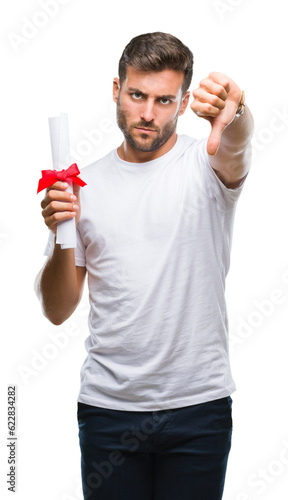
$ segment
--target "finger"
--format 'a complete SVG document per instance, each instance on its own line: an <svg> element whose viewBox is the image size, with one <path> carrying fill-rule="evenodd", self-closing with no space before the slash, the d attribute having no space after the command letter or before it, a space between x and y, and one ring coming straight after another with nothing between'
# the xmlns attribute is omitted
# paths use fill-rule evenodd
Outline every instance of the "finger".
<svg viewBox="0 0 288 500"><path fill-rule="evenodd" d="M73 193L77 200L79 201L80 190L80 186L75 183L73 183Z"/></svg>
<svg viewBox="0 0 288 500"><path fill-rule="evenodd" d="M221 123L213 124L212 128L207 144L207 151L210 156L212 156L216 154L219 148L222 134L224 129L225 129L226 125L220 122Z"/></svg>
<svg viewBox="0 0 288 500"><path fill-rule="evenodd" d="M224 88L227 93L231 92L230 91L230 83L228 77L224 74L216 72L212 72L211 74L210 72L208 79L219 85L223 88Z"/></svg>
<svg viewBox="0 0 288 500"><path fill-rule="evenodd" d="M71 202L77 201L76 200L76 196L70 192L57 190L53 189L54 190L47 190L46 196L45 197L41 202L41 207L44 208L49 205L52 201Z"/></svg>
<svg viewBox="0 0 288 500"><path fill-rule="evenodd" d="M66 182L58 181L56 182L47 188L47 192L51 190L58 190L65 191L68 187L68 183Z"/></svg>
<svg viewBox="0 0 288 500"><path fill-rule="evenodd" d="M222 100L224 101L227 99L228 93L230 89L230 85L228 88L229 90L225 87L219 84L208 78L206 78L200 82L200 88L207 91L207 92L217 96Z"/></svg>
<svg viewBox="0 0 288 500"><path fill-rule="evenodd" d="M76 199L75 195L67 191L53 190L51 190L47 192L46 195L47 200L52 201L56 200L65 202L72 201Z"/></svg>
<svg viewBox="0 0 288 500"><path fill-rule="evenodd" d="M220 111L220 109L212 105L213 104L198 102L200 101L196 100L192 102L191 107L192 111L197 114L197 115L208 119L212 117L213 118L217 117Z"/></svg>
<svg viewBox="0 0 288 500"><path fill-rule="evenodd" d="M64 183L60 181L57 181L57 182L53 184L46 189L46 193L45 196L41 202L41 207L44 208L49 204L52 199L56 199L60 197L61 198L60 194L58 193L63 192L68 188L68 183ZM68 202L68 197L67 200Z"/></svg>
<svg viewBox="0 0 288 500"><path fill-rule="evenodd" d="M57 201L53 201L43 209L42 214L44 218L53 214L57 212L66 212L68 211L73 212L78 210L78 205L73 203L66 203Z"/></svg>
<svg viewBox="0 0 288 500"><path fill-rule="evenodd" d="M58 223L67 220L71 220L69 219L75 218L76 214L75 212L57 212L50 216L45 218L45 223L50 229L55 230L55 227L56 229Z"/></svg>
<svg viewBox="0 0 288 500"><path fill-rule="evenodd" d="M210 104L214 107L216 107L221 110L222 109L224 109L225 105L225 101L216 95L210 93L203 89L198 89L194 91L193 92L193 96L195 100L204 103Z"/></svg>

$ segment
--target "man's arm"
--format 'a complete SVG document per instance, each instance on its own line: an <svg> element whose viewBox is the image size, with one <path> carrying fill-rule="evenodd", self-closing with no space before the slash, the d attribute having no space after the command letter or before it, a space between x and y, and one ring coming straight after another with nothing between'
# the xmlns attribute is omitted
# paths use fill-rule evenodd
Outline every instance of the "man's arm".
<svg viewBox="0 0 288 500"><path fill-rule="evenodd" d="M241 90L235 82L222 73L211 73L207 79L201 81L198 89L193 92L194 100L190 107L197 115L206 119L210 122L212 128L207 145L207 150L209 157L210 164L222 182L229 188L235 188L239 186L248 172L250 166L252 150L251 149L251 141L254 125L253 118L249 109L245 105L245 112L240 116L235 116L241 97Z"/></svg>
<svg viewBox="0 0 288 500"><path fill-rule="evenodd" d="M52 323L58 325L64 322L73 312L81 299L84 283L86 271L86 267L79 267L75 265L75 260L74 249L61 249L61 246L54 243L54 248L53 252L36 278L35 289L45 315ZM57 223L71 218L76 217L76 224L80 216L80 199L79 186L73 184L74 196L64 190L68 187L65 183L57 182L47 190L45 197L41 202L43 218L49 229L56 233Z"/></svg>
<svg viewBox="0 0 288 500"><path fill-rule="evenodd" d="M73 312L76 308L81 298L85 279L86 271L86 267L79 267L75 265L74 249L67 249L63 250L60 245L55 244L54 250L52 256L48 258L43 268L37 276L35 284L35 291L41 303L44 315L55 325L62 324Z"/></svg>

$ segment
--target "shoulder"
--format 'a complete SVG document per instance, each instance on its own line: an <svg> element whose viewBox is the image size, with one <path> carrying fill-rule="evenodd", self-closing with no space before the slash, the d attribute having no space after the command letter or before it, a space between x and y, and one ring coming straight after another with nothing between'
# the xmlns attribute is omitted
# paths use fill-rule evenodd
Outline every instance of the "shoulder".
<svg viewBox="0 0 288 500"><path fill-rule="evenodd" d="M178 134L177 137L177 143L176 143L179 148L180 149L185 150L191 147L195 147L196 143L197 145L198 140L192 137L185 134Z"/></svg>
<svg viewBox="0 0 288 500"><path fill-rule="evenodd" d="M187 152L188 154L191 153L195 153L199 152L203 158L207 159L208 157L207 150L206 152L207 137L198 139L195 138L184 134L180 134L182 135L178 135L178 139L177 142L179 151L183 153Z"/></svg>
<svg viewBox="0 0 288 500"><path fill-rule="evenodd" d="M209 164L207 149L207 137L198 139L183 134L178 136L178 152L180 157L182 157L183 161L191 166L195 168Z"/></svg>
<svg viewBox="0 0 288 500"><path fill-rule="evenodd" d="M101 176L107 167L113 163L114 153L115 155L115 150L111 150L107 155L82 168L80 174L82 179L87 183L95 178L99 177L99 175Z"/></svg>

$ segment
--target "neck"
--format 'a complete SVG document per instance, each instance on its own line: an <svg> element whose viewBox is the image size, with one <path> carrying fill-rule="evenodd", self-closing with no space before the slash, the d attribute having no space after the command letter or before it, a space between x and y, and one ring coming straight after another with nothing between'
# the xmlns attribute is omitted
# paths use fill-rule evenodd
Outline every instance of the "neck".
<svg viewBox="0 0 288 500"><path fill-rule="evenodd" d="M176 142L177 138L176 130L163 146L161 146L158 150L150 152L146 152L140 151L135 148L125 139L117 151L120 158L125 161L133 163L142 163L151 161L156 159L162 156L172 149Z"/></svg>

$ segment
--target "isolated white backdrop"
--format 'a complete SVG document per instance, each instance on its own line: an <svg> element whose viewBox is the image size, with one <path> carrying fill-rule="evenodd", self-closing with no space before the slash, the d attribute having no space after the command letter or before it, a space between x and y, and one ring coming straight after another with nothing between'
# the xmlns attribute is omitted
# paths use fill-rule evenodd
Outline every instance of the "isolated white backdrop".
<svg viewBox="0 0 288 500"><path fill-rule="evenodd" d="M72 151L80 169L120 145L121 136L115 124L115 110L112 101L112 83L123 48L134 35L151 31L166 31L178 36L194 53L195 65L192 89L212 71L225 72L245 90L247 101L254 115L255 123L253 166L239 203L235 223L230 272L227 281L227 299L230 323L232 372L237 385L233 398L234 433L223 500L287 500L288 480L287 339L288 312L287 170L288 106L287 81L287 24L282 1L240 0L156 2L149 0L140 3L130 0L103 2L72 0L18 0L6 4L1 17L1 98L1 213L0 236L1 276L1 449L0 456L1 498L11 498L6 482L8 467L6 392L8 383L18 386L18 497L22 500L81 500L80 461L76 415L76 403L80 380L80 369L86 355L83 342L87 336L87 289L80 307L62 326L54 327L43 317L33 287L35 276L44 263L43 251L48 235L42 220L40 205L42 195L35 195L41 169L52 167L47 117L68 112ZM196 117L189 108L179 122L179 132L201 138L209 133L210 124Z"/></svg>

